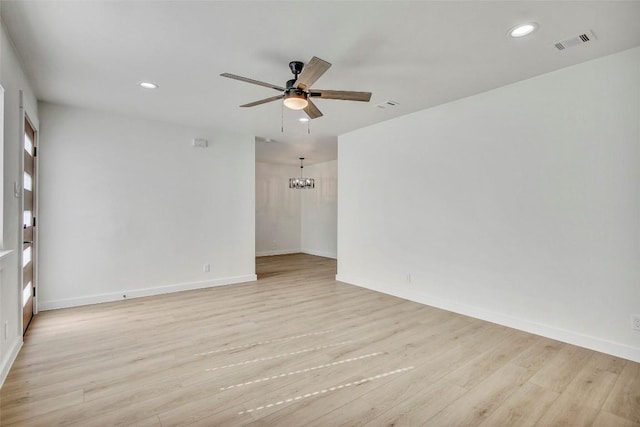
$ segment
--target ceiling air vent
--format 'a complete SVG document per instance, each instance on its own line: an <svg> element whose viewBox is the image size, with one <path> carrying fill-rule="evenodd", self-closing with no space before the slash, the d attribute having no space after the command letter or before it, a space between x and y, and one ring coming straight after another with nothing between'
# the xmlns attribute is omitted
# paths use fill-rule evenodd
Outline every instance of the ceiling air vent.
<svg viewBox="0 0 640 427"><path fill-rule="evenodd" d="M394 107L398 105L399 105L399 103L394 101L387 101L376 105L377 108L384 109Z"/></svg>
<svg viewBox="0 0 640 427"><path fill-rule="evenodd" d="M560 51L582 44L595 40L596 40L596 37L592 30L588 31L571 38L558 42L554 44L555 48Z"/></svg>

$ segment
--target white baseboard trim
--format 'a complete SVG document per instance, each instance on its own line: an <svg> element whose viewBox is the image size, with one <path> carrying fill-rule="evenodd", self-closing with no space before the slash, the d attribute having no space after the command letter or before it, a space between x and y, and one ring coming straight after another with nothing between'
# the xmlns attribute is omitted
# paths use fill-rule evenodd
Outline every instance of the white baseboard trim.
<svg viewBox="0 0 640 427"><path fill-rule="evenodd" d="M318 251L306 249L303 249L302 252L303 253L333 259L337 259L337 253L326 252L322 251Z"/></svg>
<svg viewBox="0 0 640 427"><path fill-rule="evenodd" d="M270 256L281 255L293 254L297 253L301 253L301 249L289 249L287 250L280 250L268 251L256 252L256 257Z"/></svg>
<svg viewBox="0 0 640 427"><path fill-rule="evenodd" d="M640 362L640 348L623 344L565 329L552 325L544 324L513 316L455 302L456 301L445 300L414 292L409 295L405 295L398 293L392 293L388 290L364 280L338 273L335 280L376 291L452 312L502 325L537 335L574 345L619 357L636 362Z"/></svg>
<svg viewBox="0 0 640 427"><path fill-rule="evenodd" d="M127 290L123 290L119 292L93 295L77 298L43 301L39 302L39 309L42 311L95 304L156 295L221 286L253 281L257 281L257 276L254 274L250 275L222 278L213 280L185 283L149 288Z"/></svg>
<svg viewBox="0 0 640 427"><path fill-rule="evenodd" d="M23 340L21 335L15 339L11 345L10 350L2 361L1 369L0 374L0 388L4 385L4 381L5 381L12 366L16 359L23 344Z"/></svg>

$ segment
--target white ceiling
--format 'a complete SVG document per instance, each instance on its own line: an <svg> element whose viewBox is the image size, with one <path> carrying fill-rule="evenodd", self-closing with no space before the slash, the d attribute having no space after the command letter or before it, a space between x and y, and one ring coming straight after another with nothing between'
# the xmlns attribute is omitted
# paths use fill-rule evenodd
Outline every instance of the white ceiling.
<svg viewBox="0 0 640 427"><path fill-rule="evenodd" d="M299 156L305 156L307 165L336 158L337 136L361 127L434 106L594 58L640 45L640 1L321 1L1 1L2 20L21 57L40 100L189 125L247 131L257 136L256 159L295 165ZM244 109L238 105L279 94L271 89L224 78L218 75L227 72L283 86L291 76L288 66L290 60L308 61L314 55L334 64L313 88L373 92L371 103L330 100L315 101L325 116L311 122L309 135L305 124L296 121L304 113L284 110L284 133L281 129L282 108L280 101ZM555 42L593 29L598 40L560 52L553 47ZM517 23L536 21L540 29L529 37L518 39L507 37L506 31ZM139 81L153 81L161 86L155 92L139 88ZM374 106L390 99L401 104L393 109L379 109Z"/></svg>

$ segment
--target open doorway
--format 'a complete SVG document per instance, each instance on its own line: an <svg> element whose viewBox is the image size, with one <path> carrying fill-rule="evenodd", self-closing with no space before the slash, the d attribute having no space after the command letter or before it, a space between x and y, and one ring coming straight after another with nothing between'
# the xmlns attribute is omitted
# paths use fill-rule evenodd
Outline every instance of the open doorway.
<svg viewBox="0 0 640 427"><path fill-rule="evenodd" d="M337 259L337 160L333 160L309 164L305 159L304 175L315 179L315 189L289 189L289 178L300 176L300 166L296 157L288 164L256 161L256 223L255 227L256 241L256 257L302 253Z"/></svg>

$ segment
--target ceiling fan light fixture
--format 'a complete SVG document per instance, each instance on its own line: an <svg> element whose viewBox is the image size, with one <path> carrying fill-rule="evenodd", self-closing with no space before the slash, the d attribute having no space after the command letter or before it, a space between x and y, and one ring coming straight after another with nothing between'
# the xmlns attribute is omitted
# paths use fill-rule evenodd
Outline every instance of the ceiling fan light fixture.
<svg viewBox="0 0 640 427"><path fill-rule="evenodd" d="M286 107L293 110L301 110L307 107L308 103L306 95L304 92L296 90L289 90L286 94L283 102Z"/></svg>
<svg viewBox="0 0 640 427"><path fill-rule="evenodd" d="M291 71L294 75L293 79L288 80L284 87L229 73L222 73L220 76L277 90L281 94L242 105L239 107L251 107L282 100L282 106L294 110L304 110L310 120L324 116L312 101L312 97L341 100L369 102L372 94L368 92L345 91L339 90L313 90L311 86L331 67L330 63L314 56L306 65L300 61L291 61L289 65Z"/></svg>

